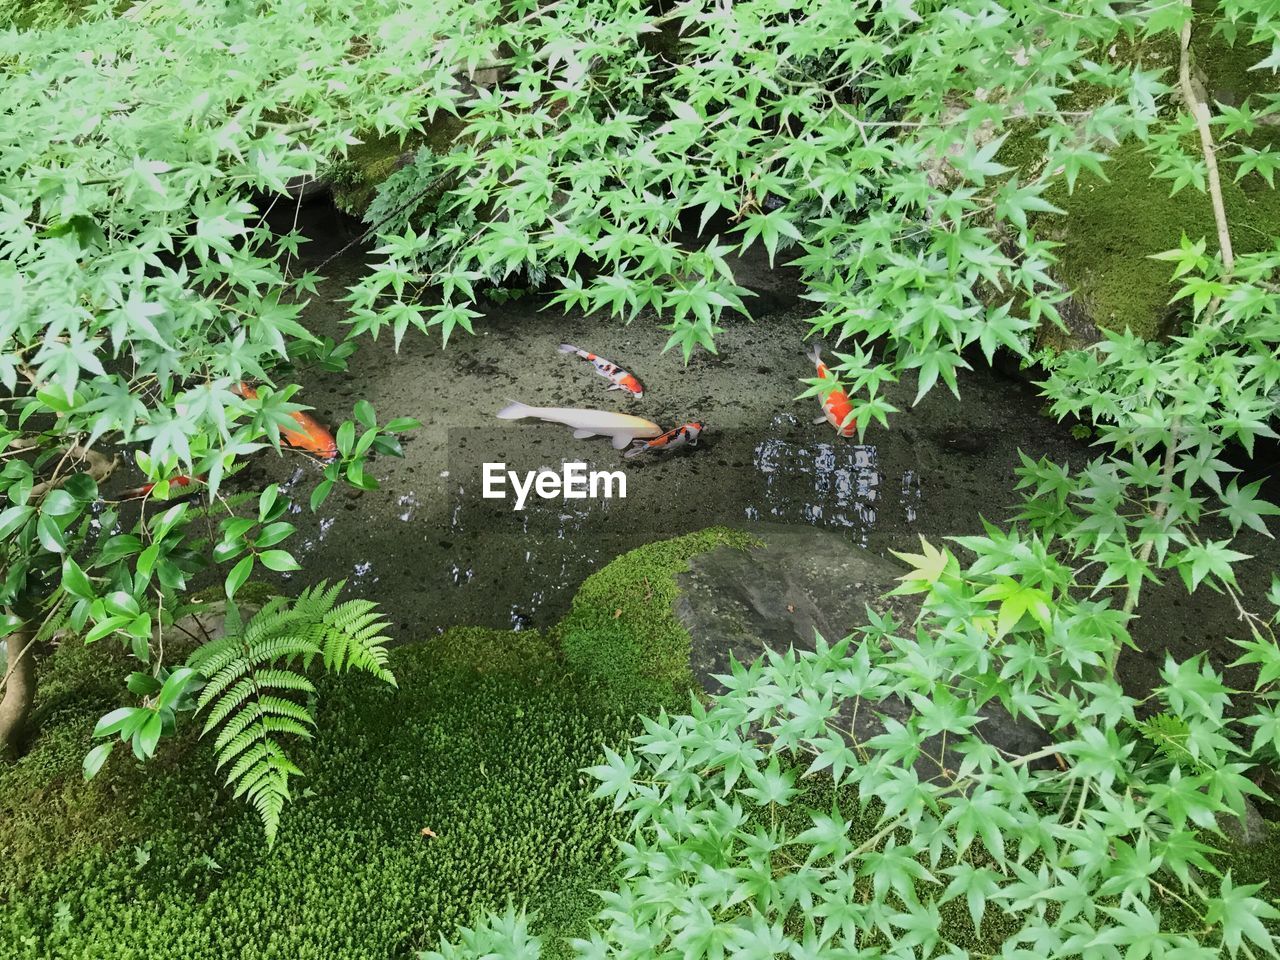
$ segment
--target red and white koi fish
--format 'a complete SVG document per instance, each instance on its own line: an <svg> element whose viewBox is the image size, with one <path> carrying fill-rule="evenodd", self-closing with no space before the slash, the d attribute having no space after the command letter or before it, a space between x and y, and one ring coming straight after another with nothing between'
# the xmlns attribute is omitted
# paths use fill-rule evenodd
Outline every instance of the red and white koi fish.
<svg viewBox="0 0 1280 960"><path fill-rule="evenodd" d="M851 418L852 406L848 396L842 388L837 387L824 397L820 397L824 414L812 421L816 424L824 422L830 423L841 437L856 437L856 421ZM822 360L819 348L815 345L809 357L816 367L817 375L820 380L835 380Z"/></svg>
<svg viewBox="0 0 1280 960"><path fill-rule="evenodd" d="M301 410L291 413L292 418L300 425L300 430L281 428L280 433L282 442L291 447L313 455L324 461L330 461L336 458L338 454L337 446L332 434L311 416ZM251 386L243 382L231 388L231 392L242 398L252 400L257 398L257 391Z"/></svg>
<svg viewBox="0 0 1280 960"><path fill-rule="evenodd" d="M140 499L147 497L158 484L153 482L122 492L116 499L123 501L127 500ZM175 488L183 488L200 484L205 482L205 478L201 476L192 477L184 475L179 475L168 479L171 494Z"/></svg>
<svg viewBox="0 0 1280 960"><path fill-rule="evenodd" d="M681 448L686 445L696 445L700 434L706 426L701 421L693 421L670 430L660 436L640 443L624 452L624 457L630 459L651 451L669 451Z"/></svg>
<svg viewBox="0 0 1280 960"><path fill-rule="evenodd" d="M572 353L583 359L592 363L598 373L612 382L608 390L621 390L629 393L638 399L643 397L644 389L641 383L634 375L605 359L571 344L561 344L558 349L563 353Z"/></svg>

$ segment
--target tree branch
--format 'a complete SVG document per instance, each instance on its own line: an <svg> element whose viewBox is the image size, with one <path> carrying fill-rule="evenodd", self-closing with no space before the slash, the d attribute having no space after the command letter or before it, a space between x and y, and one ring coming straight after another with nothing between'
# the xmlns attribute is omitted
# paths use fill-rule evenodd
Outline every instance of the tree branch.
<svg viewBox="0 0 1280 960"><path fill-rule="evenodd" d="M1210 125L1210 113L1205 100L1199 96L1192 81L1190 71L1190 42L1194 17L1193 0L1183 0L1187 11L1187 18L1182 27L1180 44L1179 77L1182 96L1196 124L1199 134L1202 152L1206 161L1208 190L1217 229L1219 245L1226 275L1230 276L1234 271L1234 256L1229 228L1222 194L1221 181L1216 158L1216 152Z"/></svg>

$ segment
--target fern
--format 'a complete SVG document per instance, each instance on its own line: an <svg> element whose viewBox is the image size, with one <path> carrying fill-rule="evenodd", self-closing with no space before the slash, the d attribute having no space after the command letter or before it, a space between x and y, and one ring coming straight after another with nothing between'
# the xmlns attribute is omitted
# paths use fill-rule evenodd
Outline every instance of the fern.
<svg viewBox="0 0 1280 960"><path fill-rule="evenodd" d="M1207 769L1202 759L1194 753L1189 744L1191 733L1190 727L1186 721L1166 711L1154 715L1147 720L1137 724L1138 728L1145 739L1153 745L1157 753L1169 761L1197 772L1202 772Z"/></svg>
<svg viewBox="0 0 1280 960"><path fill-rule="evenodd" d="M274 843L284 805L289 800L289 779L302 773L285 750L285 738L311 739L315 722L309 702L317 689L305 673L318 658L329 672L365 671L394 686L396 681L387 667L385 624L374 603L362 598L336 603L344 581L329 585L323 582L305 591L293 601L275 596L245 623L234 606L228 604L224 636L200 646L188 661L204 680L196 706L206 716L202 736L218 731L214 741L218 770L228 768L225 783L254 807L263 824L269 846Z"/></svg>

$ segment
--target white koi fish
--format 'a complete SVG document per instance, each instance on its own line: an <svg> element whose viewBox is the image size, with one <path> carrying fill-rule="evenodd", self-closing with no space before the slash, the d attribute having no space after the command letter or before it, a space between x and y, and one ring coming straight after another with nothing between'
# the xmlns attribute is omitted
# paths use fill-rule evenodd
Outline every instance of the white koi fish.
<svg viewBox="0 0 1280 960"><path fill-rule="evenodd" d="M621 390L630 394L638 399L643 397L644 389L639 380L633 375L610 361L568 343L559 345L559 351L563 353L571 353L591 363L599 374L612 382L608 390Z"/></svg>
<svg viewBox="0 0 1280 960"><path fill-rule="evenodd" d="M523 403L512 401L496 414L498 418L506 420L533 418L565 425L573 429L573 435L577 440L598 436L610 436L614 448L621 450L637 440L647 439L663 435L663 430L659 425L643 418L607 411L590 409L529 406Z"/></svg>

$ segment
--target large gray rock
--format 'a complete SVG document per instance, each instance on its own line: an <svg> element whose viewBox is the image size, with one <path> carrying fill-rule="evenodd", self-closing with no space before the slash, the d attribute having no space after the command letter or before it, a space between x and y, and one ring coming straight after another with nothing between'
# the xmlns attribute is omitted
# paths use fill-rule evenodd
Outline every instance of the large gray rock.
<svg viewBox="0 0 1280 960"><path fill-rule="evenodd" d="M691 666L694 676L707 691L720 689L713 676L729 672L730 655L747 664L767 649L814 649L814 630L833 643L866 621L865 609L868 605L880 612L894 612L900 621L914 619L918 606L905 597L882 600L905 568L862 548L837 532L816 528L761 524L744 528L765 545L746 551L725 546L692 558L689 571L676 577L680 591L674 613L692 636Z"/></svg>
<svg viewBox="0 0 1280 960"><path fill-rule="evenodd" d="M867 606L882 615L892 613L899 623L909 626L918 614L918 604L910 597L883 598L906 568L866 550L838 532L812 528L764 524L746 528L764 544L746 551L724 546L691 559L689 571L676 577L681 592L675 603L675 615L691 634L691 666L694 677L709 694L723 693L724 687L715 677L730 673L730 656L748 664L767 650L813 650L815 631L833 643L866 622ZM1045 731L1026 721L1015 721L996 703L985 706L979 730L985 739L1013 757L1035 752L1051 742ZM884 731L878 714L904 722L912 713L910 706L894 696L853 713L851 703L843 722L852 723L856 739L862 743ZM960 760L937 737L926 741L914 767L921 779L947 781Z"/></svg>

